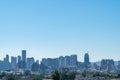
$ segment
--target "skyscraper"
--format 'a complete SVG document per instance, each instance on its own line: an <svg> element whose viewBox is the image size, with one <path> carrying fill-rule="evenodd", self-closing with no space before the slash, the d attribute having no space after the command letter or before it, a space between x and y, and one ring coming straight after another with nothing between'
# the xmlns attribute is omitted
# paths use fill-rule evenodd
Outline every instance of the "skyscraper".
<svg viewBox="0 0 120 80"><path fill-rule="evenodd" d="M76 67L77 63L77 55L71 55L70 58L70 63L72 67Z"/></svg>
<svg viewBox="0 0 120 80"><path fill-rule="evenodd" d="M24 69L25 71L26 67L26 50L22 50L22 67L21 65L22 69Z"/></svg>
<svg viewBox="0 0 120 80"><path fill-rule="evenodd" d="M70 56L65 56L65 65L66 67L70 66Z"/></svg>
<svg viewBox="0 0 120 80"><path fill-rule="evenodd" d="M17 57L13 57L12 55L11 60L11 69L16 70L17 68Z"/></svg>
<svg viewBox="0 0 120 80"><path fill-rule="evenodd" d="M27 69L30 70L31 70L32 64L35 62L34 57L30 57L32 58L27 58Z"/></svg>
<svg viewBox="0 0 120 80"><path fill-rule="evenodd" d="M115 70L115 65L114 67L115 64L113 59L103 59L101 62L101 70L106 70L111 71Z"/></svg>
<svg viewBox="0 0 120 80"><path fill-rule="evenodd" d="M21 56L18 56L18 63L21 62Z"/></svg>
<svg viewBox="0 0 120 80"><path fill-rule="evenodd" d="M117 67L120 72L120 61L118 61L118 63Z"/></svg>
<svg viewBox="0 0 120 80"><path fill-rule="evenodd" d="M4 70L9 70L10 69L9 56L10 55L6 55L6 57L4 59Z"/></svg>
<svg viewBox="0 0 120 80"><path fill-rule="evenodd" d="M22 50L22 61L26 62L26 50Z"/></svg>
<svg viewBox="0 0 120 80"><path fill-rule="evenodd" d="M62 56L60 56L59 59L59 68L61 68L65 66L65 58Z"/></svg>
<svg viewBox="0 0 120 80"><path fill-rule="evenodd" d="M3 60L2 62L0 59L0 71L3 70L4 66Z"/></svg>
<svg viewBox="0 0 120 80"><path fill-rule="evenodd" d="M6 55L6 62L9 62L9 55Z"/></svg>
<svg viewBox="0 0 120 80"><path fill-rule="evenodd" d="M22 60L20 55L18 55L18 68L21 69L22 67Z"/></svg>
<svg viewBox="0 0 120 80"><path fill-rule="evenodd" d="M90 63L89 60L89 54L87 53L85 53L84 58L84 62L85 64L89 64Z"/></svg>

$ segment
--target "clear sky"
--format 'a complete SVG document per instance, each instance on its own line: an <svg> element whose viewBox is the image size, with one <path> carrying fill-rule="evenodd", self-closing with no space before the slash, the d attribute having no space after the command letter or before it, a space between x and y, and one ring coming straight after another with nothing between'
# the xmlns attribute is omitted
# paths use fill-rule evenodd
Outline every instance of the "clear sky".
<svg viewBox="0 0 120 80"><path fill-rule="evenodd" d="M83 57L85 52L89 51L90 59L92 61L98 61L102 59L103 58L111 58L115 60L120 60L120 0L1 0L0 3L0 59L4 59L2 58L7 54L15 56L20 55L21 55L21 50L26 48L27 52L27 57L31 57L32 56L36 58L41 60L42 57L52 57L50 58L57 57L63 55L63 56L67 55L76 54L78 55L78 59L79 61L83 61Z"/></svg>

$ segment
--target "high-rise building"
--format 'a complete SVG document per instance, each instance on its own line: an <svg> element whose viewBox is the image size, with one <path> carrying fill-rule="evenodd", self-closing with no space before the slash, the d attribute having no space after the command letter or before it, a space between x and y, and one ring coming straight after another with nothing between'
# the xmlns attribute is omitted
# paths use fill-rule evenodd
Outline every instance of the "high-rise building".
<svg viewBox="0 0 120 80"><path fill-rule="evenodd" d="M11 68L12 70L16 70L17 68L17 57L13 57L12 55L11 60Z"/></svg>
<svg viewBox="0 0 120 80"><path fill-rule="evenodd" d="M26 63L26 50L22 50L22 61L25 61Z"/></svg>
<svg viewBox="0 0 120 80"><path fill-rule="evenodd" d="M22 62L22 67L21 65L22 69L24 69L25 71L26 67L26 50L22 50L22 60L21 64Z"/></svg>
<svg viewBox="0 0 120 80"><path fill-rule="evenodd" d="M6 61L9 62L9 55L6 55Z"/></svg>
<svg viewBox="0 0 120 80"><path fill-rule="evenodd" d="M68 67L70 66L70 56L65 56L65 66Z"/></svg>
<svg viewBox="0 0 120 80"><path fill-rule="evenodd" d="M18 63L22 61L21 58L20 54L18 57Z"/></svg>
<svg viewBox="0 0 120 80"><path fill-rule="evenodd" d="M43 58L41 62L41 64L43 64L49 68L58 69L59 63L58 64L59 59L57 58L51 59L53 58L46 58L48 59L44 58Z"/></svg>
<svg viewBox="0 0 120 80"><path fill-rule="evenodd" d="M36 63L39 64L39 60L36 60Z"/></svg>
<svg viewBox="0 0 120 80"><path fill-rule="evenodd" d="M20 54L18 57L18 68L21 69L22 67L22 60Z"/></svg>
<svg viewBox="0 0 120 80"><path fill-rule="evenodd" d="M118 65L120 65L120 61L118 61Z"/></svg>
<svg viewBox="0 0 120 80"><path fill-rule="evenodd" d="M2 71L4 67L4 65L3 61L0 60L0 71Z"/></svg>
<svg viewBox="0 0 120 80"><path fill-rule="evenodd" d="M89 54L87 53L85 53L84 58L84 62L85 64L89 64L90 63L89 60Z"/></svg>
<svg viewBox="0 0 120 80"><path fill-rule="evenodd" d="M76 67L77 65L77 55L71 55L70 58L70 64L72 67Z"/></svg>
<svg viewBox="0 0 120 80"><path fill-rule="evenodd" d="M6 55L6 58L5 56L3 63L4 61L4 70L9 70L10 69L9 56L10 55Z"/></svg>
<svg viewBox="0 0 120 80"><path fill-rule="evenodd" d="M103 59L101 62L101 70L112 71L113 70L114 71L115 70L114 61L115 60L109 59Z"/></svg>
<svg viewBox="0 0 120 80"><path fill-rule="evenodd" d="M33 57L29 58L27 58L27 69L30 70L31 70L32 65L35 61Z"/></svg>
<svg viewBox="0 0 120 80"><path fill-rule="evenodd" d="M120 73L120 61L118 61L117 69L119 70Z"/></svg>
<svg viewBox="0 0 120 80"><path fill-rule="evenodd" d="M60 56L59 59L59 68L65 67L65 58L62 56Z"/></svg>
<svg viewBox="0 0 120 80"><path fill-rule="evenodd" d="M47 59L46 58L42 58L42 59L41 63L45 65L45 66L49 66L47 64Z"/></svg>

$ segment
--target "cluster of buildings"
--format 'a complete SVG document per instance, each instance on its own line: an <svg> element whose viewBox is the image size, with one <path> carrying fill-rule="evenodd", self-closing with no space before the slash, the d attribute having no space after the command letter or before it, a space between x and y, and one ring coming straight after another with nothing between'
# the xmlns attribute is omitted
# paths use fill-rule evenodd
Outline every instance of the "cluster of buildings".
<svg viewBox="0 0 120 80"><path fill-rule="evenodd" d="M102 59L100 62L100 64L98 64L94 62L95 63L91 62L90 63L89 54L87 53L85 53L84 58L84 62L82 62L78 61L77 56L78 55L63 56L65 57L61 56L57 58L43 58L41 62L42 66L46 66L48 68L42 68L42 70L40 69L42 71L47 73L51 72L50 73L55 70L64 71L68 71L73 72L73 71L81 73L86 71L89 72L98 72L107 74L108 73L120 73L120 61L118 61L118 64L115 64L115 61L112 59Z"/></svg>
<svg viewBox="0 0 120 80"><path fill-rule="evenodd" d="M65 57L61 56L57 58L43 58L41 62L41 64L44 64L42 65L47 66L47 68L48 72L47 73L50 71L51 71L51 72L55 70L64 71L77 71L80 65L81 68L82 66L81 67L82 63L83 62L78 62L78 60L77 55L72 55L68 56L63 56ZM87 68L87 67L85 66L90 65L89 58L88 52L87 54L86 52L84 59L84 65L83 66Z"/></svg>
<svg viewBox="0 0 120 80"><path fill-rule="evenodd" d="M83 71L93 72L110 73L120 73L120 62L119 60L117 65L116 66L114 60L110 59L105 59L101 60L100 65L99 65L96 63L91 63L89 59L89 54L87 53L85 53L84 58L84 62L82 62L78 61L78 59L77 55L63 56L61 56L57 58L43 58L39 64L39 60L37 60L35 61L34 57L31 57L27 58L26 55L26 50L22 50L22 51L21 55L16 56L18 57L11 56L11 60L10 62L9 55L5 55L7 56L2 60L4 61L0 60L0 71L10 71L27 70L39 73L50 73L56 70L63 71L68 71L85 72Z"/></svg>
<svg viewBox="0 0 120 80"><path fill-rule="evenodd" d="M10 55L6 55L6 57L2 60L4 61L0 60L0 71L8 71L12 70L15 71L19 69L26 70L26 69L31 70L31 67L32 65L35 61L33 57L29 58L26 57L26 50L22 50L22 55L20 56L19 54L17 57L11 56L11 62L9 56Z"/></svg>
<svg viewBox="0 0 120 80"><path fill-rule="evenodd" d="M66 57L61 56L58 58L50 59L52 58L46 58L48 59L44 58L42 59L41 63L48 67L57 68L55 69L66 67L71 67L69 66L73 67L77 67L77 55L72 55L70 56L64 56Z"/></svg>

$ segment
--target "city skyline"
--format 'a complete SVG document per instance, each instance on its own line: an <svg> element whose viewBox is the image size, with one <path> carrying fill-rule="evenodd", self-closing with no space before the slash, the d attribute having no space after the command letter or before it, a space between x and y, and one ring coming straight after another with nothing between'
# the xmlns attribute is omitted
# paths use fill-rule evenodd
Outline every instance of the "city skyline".
<svg viewBox="0 0 120 80"><path fill-rule="evenodd" d="M67 55L76 54L78 55L78 60L80 61L84 61L83 55L88 51L89 51L90 59L91 62L99 61L102 59L113 59L116 61L120 60L119 56L120 56L119 52L120 48L120 36L119 38L120 32L120 2L119 0L113 1L114 0L90 1L85 1L75 0L77 1L69 0L52 1L48 0L44 1L40 0L35 1L29 0L22 0L18 1L14 0L8 1L10 0L5 0L7 1L0 1L0 11L1 9L0 18L0 59L4 58L6 54L13 56L17 56L17 55L21 54L21 50L27 50L27 57L33 57L40 60L43 58L47 58L48 57L53 58L59 56L63 56Z"/></svg>
<svg viewBox="0 0 120 80"><path fill-rule="evenodd" d="M16 55L16 56L11 55L7 54L6 53L3 57L3 59L0 59L1 60L5 60L4 59L7 55L9 59L8 60L10 63L12 59L13 58L17 58L18 63L20 60L21 62L21 60L26 62L26 59L29 58L33 58L37 61L38 60L42 61L43 58L44 60L45 57L44 57L40 60L41 59L35 59L35 57L33 56L29 56L28 58L27 53L27 51L25 50L21 50L21 53ZM70 56L75 56L73 55L77 56L77 54L70 54L68 55L64 55L64 56L62 55L55 57L52 58L52 56L51 59L62 57L66 57L72 55ZM89 57L89 53L88 52L83 54L86 55L87 54L88 59ZM46 57L47 58L46 59L50 58L50 57ZM84 59L86 58L84 57L83 57ZM85 62L85 60L82 61ZM79 61L78 58L77 60ZM89 63L89 60L88 61Z"/></svg>
<svg viewBox="0 0 120 80"><path fill-rule="evenodd" d="M75 54L63 56L59 56L55 58L42 58L42 60L41 61L37 60L36 61L34 57L27 57L26 54L27 56L27 52L26 50L22 50L21 53L21 55L16 56L18 57L11 56L11 58L9 56L7 53L3 60L0 60L0 71L4 71L9 72L14 71L11 73L21 73L25 71L29 71L36 72L40 74L44 74L48 73L50 74L54 71L56 70L61 71L76 71L80 73L86 71L91 72L95 72L108 73L106 74L113 73L119 73L120 67L120 61L115 61L112 59L102 59L101 61L97 62L91 62L90 60L89 53L85 53L84 56L84 62L82 62L78 60L78 56ZM10 58L12 60L10 62Z"/></svg>
<svg viewBox="0 0 120 80"><path fill-rule="evenodd" d="M109 58L102 58L102 59L98 61L91 61L91 59L89 55L89 52L84 53L84 55L80 56L84 59L81 61L79 60L79 56L76 54L62 55L54 57L42 57L41 59L37 59L33 56L27 56L27 50L21 50L21 53L16 55L16 56L11 55L7 54L4 55L2 60L1 58L0 61L4 61L5 57L8 57L8 61L11 62L13 61L10 61L14 58L15 59L16 57L17 62L22 61L27 62L27 59L32 58L36 61L39 61L40 64L42 60L45 59L51 59L62 58L60 57L64 58L62 57L67 58L69 57L67 56L73 56L77 59L75 60L79 62L84 62L88 64L91 62L94 63L98 63L99 64L101 60L113 60L115 59ZM118 60L114 62L116 62L116 63L117 65L120 60Z"/></svg>

